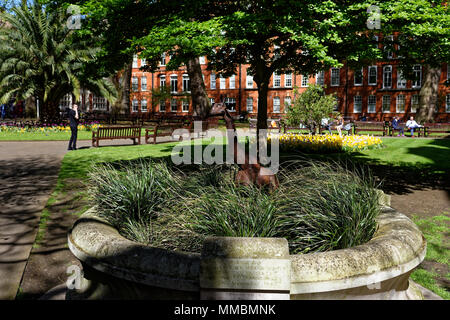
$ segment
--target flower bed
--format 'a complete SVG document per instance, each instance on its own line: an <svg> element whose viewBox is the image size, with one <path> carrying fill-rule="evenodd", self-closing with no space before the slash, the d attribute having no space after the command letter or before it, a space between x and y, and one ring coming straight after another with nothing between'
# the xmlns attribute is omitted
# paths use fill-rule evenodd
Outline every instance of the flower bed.
<svg viewBox="0 0 450 320"><path fill-rule="evenodd" d="M70 132L70 126L62 124L51 124L33 125L29 125L21 126L4 124L0 126L0 133L30 133L28 132L37 133L45 133L66 132ZM83 122L78 125L78 131L92 131L98 129L101 125L97 122Z"/></svg>
<svg viewBox="0 0 450 320"><path fill-rule="evenodd" d="M278 135L281 151L299 151L311 153L334 153L332 152L358 151L381 147L383 143L381 139L377 137L366 135L351 135L347 136L331 135L309 135L288 133L286 134ZM268 139L269 143L273 139L274 135L270 135Z"/></svg>

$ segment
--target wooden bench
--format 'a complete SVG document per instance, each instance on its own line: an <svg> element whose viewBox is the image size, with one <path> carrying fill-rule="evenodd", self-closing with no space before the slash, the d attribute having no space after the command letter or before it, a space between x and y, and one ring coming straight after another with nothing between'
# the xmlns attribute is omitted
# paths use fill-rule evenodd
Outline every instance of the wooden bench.
<svg viewBox="0 0 450 320"><path fill-rule="evenodd" d="M431 133L440 133L449 134L450 136L450 123L425 123L423 127L423 131L424 137L426 137Z"/></svg>
<svg viewBox="0 0 450 320"><path fill-rule="evenodd" d="M354 124L354 133L356 134L359 132L381 132L383 136L385 136L389 134L389 125L384 122L380 121L381 122L363 121L355 121Z"/></svg>
<svg viewBox="0 0 450 320"><path fill-rule="evenodd" d="M281 120L279 119L268 119L267 122L267 130L273 130L278 132L281 133L281 127L282 129ZM257 119L249 119L249 125L250 129L256 129L257 127ZM275 125L275 126L273 125L274 123Z"/></svg>
<svg viewBox="0 0 450 320"><path fill-rule="evenodd" d="M99 147L99 141L102 140L129 139L133 139L133 144L140 144L141 134L141 127L137 126L132 126L130 127L101 127L96 130L92 132L92 146Z"/></svg>
<svg viewBox="0 0 450 320"><path fill-rule="evenodd" d="M352 125L348 130L344 129L345 127L346 126L352 122L348 121L344 121L344 125L342 129L341 128L341 132L346 132L348 136L349 135L353 134L353 130L354 126ZM330 131L323 126L321 124L319 127L319 134L323 134L324 131L328 132ZM337 129L335 124L332 124L330 127L331 130L335 130L336 131Z"/></svg>

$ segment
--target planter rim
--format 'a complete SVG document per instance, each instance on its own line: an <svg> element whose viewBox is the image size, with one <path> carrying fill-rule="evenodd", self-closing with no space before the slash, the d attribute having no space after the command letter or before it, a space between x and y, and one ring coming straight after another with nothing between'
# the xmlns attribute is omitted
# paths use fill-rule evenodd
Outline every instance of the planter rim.
<svg viewBox="0 0 450 320"><path fill-rule="evenodd" d="M331 291L368 285L389 279L409 272L423 261L426 251L426 241L417 226L406 216L389 207L385 207L377 219L378 228L372 239L368 243L350 248L317 253L290 255L291 265L291 294ZM78 259L99 271L104 272L119 278L153 286L185 291L200 291L199 283L201 255L196 253L180 252L157 248L137 243L125 238L105 220L95 215L93 210L89 210L76 221L68 235L69 249Z"/></svg>

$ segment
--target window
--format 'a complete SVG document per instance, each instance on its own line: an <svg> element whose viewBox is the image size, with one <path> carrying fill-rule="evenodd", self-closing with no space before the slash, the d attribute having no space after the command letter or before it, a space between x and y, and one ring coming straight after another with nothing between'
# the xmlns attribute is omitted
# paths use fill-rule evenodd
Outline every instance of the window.
<svg viewBox="0 0 450 320"><path fill-rule="evenodd" d="M362 86L363 84L363 68L359 69L361 70L356 70L354 74L354 85L357 86Z"/></svg>
<svg viewBox="0 0 450 320"><path fill-rule="evenodd" d="M446 95L446 112L449 113L450 113L450 95Z"/></svg>
<svg viewBox="0 0 450 320"><path fill-rule="evenodd" d="M160 66L165 66L166 64L166 55L164 52L161 56L160 62Z"/></svg>
<svg viewBox="0 0 450 320"><path fill-rule="evenodd" d="M143 76L141 78L141 90L143 91L147 91L147 77Z"/></svg>
<svg viewBox="0 0 450 320"><path fill-rule="evenodd" d="M319 71L316 75L316 84L322 86L324 85L324 71Z"/></svg>
<svg viewBox="0 0 450 320"><path fill-rule="evenodd" d="M387 45L385 45L386 50L387 52L386 54L388 59L392 59L393 57L393 51L392 51L394 44L393 45L393 40L394 40L392 35L391 35L387 37Z"/></svg>
<svg viewBox="0 0 450 320"><path fill-rule="evenodd" d="M354 96L354 113L361 113L362 111L362 96L358 95L356 96Z"/></svg>
<svg viewBox="0 0 450 320"><path fill-rule="evenodd" d="M411 111L412 113L416 113L419 106L420 100L419 96L417 93L416 95L412 95L411 100Z"/></svg>
<svg viewBox="0 0 450 320"><path fill-rule="evenodd" d="M138 112L138 100L134 99L133 101L132 99L132 111L134 112Z"/></svg>
<svg viewBox="0 0 450 320"><path fill-rule="evenodd" d="M177 100L175 99L171 99L171 112L175 112L179 111L177 109Z"/></svg>
<svg viewBox="0 0 450 320"><path fill-rule="evenodd" d="M141 100L141 111L143 112L147 112L147 100Z"/></svg>
<svg viewBox="0 0 450 320"><path fill-rule="evenodd" d="M383 69L383 88L391 88L392 86L392 66L384 66Z"/></svg>
<svg viewBox="0 0 450 320"><path fill-rule="evenodd" d="M183 75L183 92L190 92L190 80L188 75Z"/></svg>
<svg viewBox="0 0 450 320"><path fill-rule="evenodd" d="M252 76L248 74L247 73L246 80L246 88L253 88L253 76Z"/></svg>
<svg viewBox="0 0 450 320"><path fill-rule="evenodd" d="M206 63L205 60L205 56L201 56L199 59L199 63L201 64L205 64Z"/></svg>
<svg viewBox="0 0 450 320"><path fill-rule="evenodd" d="M141 58L141 67L147 66L146 65L146 59L145 58Z"/></svg>
<svg viewBox="0 0 450 320"><path fill-rule="evenodd" d="M338 111L339 109L339 99L336 95L335 97L335 101L336 100L335 104L333 108L334 111Z"/></svg>
<svg viewBox="0 0 450 320"><path fill-rule="evenodd" d="M177 86L178 84L177 79L177 75L172 75L170 76L171 86L171 92L173 92L173 93L178 91Z"/></svg>
<svg viewBox="0 0 450 320"><path fill-rule="evenodd" d="M160 87L161 89L165 87L166 85L166 77L165 75L161 75L160 78Z"/></svg>
<svg viewBox="0 0 450 320"><path fill-rule="evenodd" d="M284 86L289 88L292 87L292 73L288 74L285 74L285 84Z"/></svg>
<svg viewBox="0 0 450 320"><path fill-rule="evenodd" d="M273 75L273 87L277 88L280 87L281 87L281 75L276 73L276 71Z"/></svg>
<svg viewBox="0 0 450 320"><path fill-rule="evenodd" d="M134 92L138 91L138 77L133 76L132 79L132 91L136 91Z"/></svg>
<svg viewBox="0 0 450 320"><path fill-rule="evenodd" d="M403 74L401 70L399 68L397 71L397 88L406 88L407 81L406 80L403 76Z"/></svg>
<svg viewBox="0 0 450 320"><path fill-rule="evenodd" d="M235 86L236 81L236 77L237 76L233 75L229 78L229 83L230 89L235 89L236 85Z"/></svg>
<svg viewBox="0 0 450 320"><path fill-rule="evenodd" d="M132 68L138 68L138 58L136 54L134 56L133 54Z"/></svg>
<svg viewBox="0 0 450 320"><path fill-rule="evenodd" d="M215 73L211 73L210 78L210 89L216 89L216 77Z"/></svg>
<svg viewBox="0 0 450 320"><path fill-rule="evenodd" d="M214 98L210 98L209 97L211 106L215 104L215 99Z"/></svg>
<svg viewBox="0 0 450 320"><path fill-rule="evenodd" d="M376 111L376 96L374 95L369 95L368 98L368 112L371 113L375 113Z"/></svg>
<svg viewBox="0 0 450 320"><path fill-rule="evenodd" d="M377 85L377 66L369 66L368 71L368 84L371 85Z"/></svg>
<svg viewBox="0 0 450 320"><path fill-rule="evenodd" d="M225 104L228 110L233 111L235 111L236 103L236 99L234 98L225 98Z"/></svg>
<svg viewBox="0 0 450 320"><path fill-rule="evenodd" d="M375 45L375 48L378 48L379 39L380 38L376 35L373 36L373 41Z"/></svg>
<svg viewBox="0 0 450 320"><path fill-rule="evenodd" d="M340 82L340 69L338 68L332 68L331 71L331 86L339 86Z"/></svg>
<svg viewBox="0 0 450 320"><path fill-rule="evenodd" d="M247 112L252 113L253 111L253 99L252 97L248 97L246 101L246 108Z"/></svg>
<svg viewBox="0 0 450 320"><path fill-rule="evenodd" d="M60 100L59 105L60 110L65 110L70 107L71 107L72 103L72 95L73 94L69 93L65 95L64 95L62 99Z"/></svg>
<svg viewBox="0 0 450 320"><path fill-rule="evenodd" d="M404 113L405 111L405 96L403 95L398 95L396 99L396 112L399 113Z"/></svg>
<svg viewBox="0 0 450 320"><path fill-rule="evenodd" d="M292 101L290 96L286 96L284 100L284 106L285 104L284 111L285 112L287 112L290 105L291 105Z"/></svg>
<svg viewBox="0 0 450 320"><path fill-rule="evenodd" d="M308 85L309 80L308 77L309 79L308 75L302 75L301 87L307 87Z"/></svg>
<svg viewBox="0 0 450 320"><path fill-rule="evenodd" d="M189 112L189 100L183 100L182 103L182 111L185 112Z"/></svg>
<svg viewBox="0 0 450 320"><path fill-rule="evenodd" d="M387 113L391 112L390 111L390 95L384 95L382 98L382 112Z"/></svg>
<svg viewBox="0 0 450 320"><path fill-rule="evenodd" d="M273 112L275 113L279 113L280 111L280 98L278 97L274 97L273 102Z"/></svg>
<svg viewBox="0 0 450 320"><path fill-rule="evenodd" d="M422 69L421 65L417 65L413 67L414 80L412 82L412 88L419 88L421 87L422 75Z"/></svg>
<svg viewBox="0 0 450 320"><path fill-rule="evenodd" d="M166 101L164 100L160 100L160 112L165 112L166 110Z"/></svg>
<svg viewBox="0 0 450 320"><path fill-rule="evenodd" d="M225 78L222 76L221 75L219 79L220 89L226 89L226 78Z"/></svg>

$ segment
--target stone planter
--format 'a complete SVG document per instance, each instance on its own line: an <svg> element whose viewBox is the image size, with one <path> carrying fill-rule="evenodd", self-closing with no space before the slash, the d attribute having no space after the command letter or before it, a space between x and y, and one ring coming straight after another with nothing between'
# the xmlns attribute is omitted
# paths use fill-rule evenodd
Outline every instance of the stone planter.
<svg viewBox="0 0 450 320"><path fill-rule="evenodd" d="M67 299L276 299L423 299L422 293L409 280L410 272L423 261L426 251L426 242L416 225L409 218L386 206L378 219L378 231L368 243L352 248L321 253L298 255L289 255L288 246L286 239L266 238L210 238L205 242L202 254L175 252L137 244L124 238L106 222L88 212L76 222L68 236L69 249L82 262L84 275L79 289L68 291Z"/></svg>

